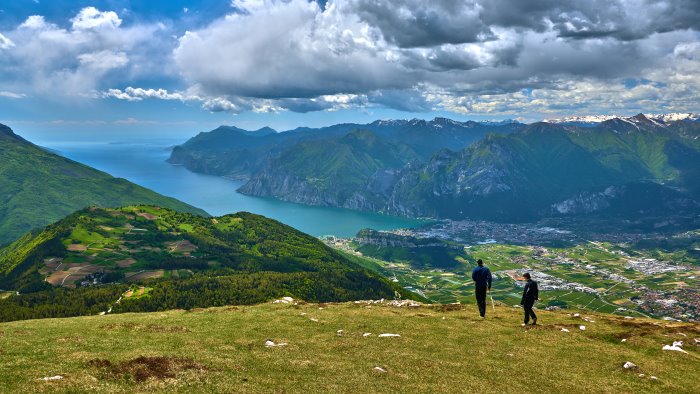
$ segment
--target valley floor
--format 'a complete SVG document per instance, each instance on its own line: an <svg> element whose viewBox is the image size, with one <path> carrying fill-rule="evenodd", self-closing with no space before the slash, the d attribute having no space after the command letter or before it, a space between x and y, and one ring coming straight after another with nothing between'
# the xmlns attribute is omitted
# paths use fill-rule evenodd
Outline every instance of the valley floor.
<svg viewBox="0 0 700 394"><path fill-rule="evenodd" d="M539 311L541 326L521 328L521 309L502 306L489 310L486 320L480 320L473 306L448 305L397 307L382 303L361 302L341 304L273 304L193 310L22 321L0 324L0 392L317 392L488 392L511 393L529 391L556 393L700 392L700 325L590 313ZM682 352L661 350L675 341L683 341ZM624 369L627 360L639 366L635 369ZM379 337L388 333L401 335L397 337ZM265 346L268 341L286 346Z"/></svg>

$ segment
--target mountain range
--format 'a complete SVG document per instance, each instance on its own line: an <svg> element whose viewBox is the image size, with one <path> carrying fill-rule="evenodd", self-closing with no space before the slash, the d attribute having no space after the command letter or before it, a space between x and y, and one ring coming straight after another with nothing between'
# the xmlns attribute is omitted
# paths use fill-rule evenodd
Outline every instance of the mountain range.
<svg viewBox="0 0 700 394"><path fill-rule="evenodd" d="M644 115L640 114L632 117L574 118L528 124L509 122L497 124L455 121L443 118L431 120L379 121L364 125L343 124L317 129L303 128L277 133L269 129L253 132L227 127L200 134L174 150L169 160L195 171L244 179L246 183L238 190L242 193L313 205L332 206L379 212L402 216L458 219L473 218L511 222L536 220L544 217L594 215L633 219L670 215L696 215L700 210L700 188L695 180L700 174L700 123L694 114Z"/></svg>
<svg viewBox="0 0 700 394"><path fill-rule="evenodd" d="M148 189L68 159L31 143L14 133L9 127L0 124L0 245L13 240L30 230L39 228L56 221L77 210L92 205L111 207L136 204L152 204L201 215L208 215L204 211L169 197L163 196Z"/></svg>

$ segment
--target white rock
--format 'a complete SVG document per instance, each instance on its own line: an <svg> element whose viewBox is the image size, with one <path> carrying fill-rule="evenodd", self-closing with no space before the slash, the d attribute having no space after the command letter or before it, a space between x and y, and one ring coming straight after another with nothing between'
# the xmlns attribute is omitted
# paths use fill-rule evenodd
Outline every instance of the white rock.
<svg viewBox="0 0 700 394"><path fill-rule="evenodd" d="M274 300L273 303L276 304L278 303L289 304L294 302L294 299L291 297L283 297L280 299Z"/></svg>
<svg viewBox="0 0 700 394"><path fill-rule="evenodd" d="M621 342L623 342L623 343L627 341L627 339L622 339Z"/></svg>
<svg viewBox="0 0 700 394"><path fill-rule="evenodd" d="M373 370L378 372L381 373L387 373L387 370L383 368L377 366L376 368L375 366Z"/></svg>
<svg viewBox="0 0 700 394"><path fill-rule="evenodd" d="M49 381L59 380L63 379L63 376L59 375L54 375L56 376L53 376L41 378L38 380Z"/></svg>
<svg viewBox="0 0 700 394"><path fill-rule="evenodd" d="M378 337L382 338L385 337L400 337L400 335L398 334L386 333L382 333L384 334L380 334Z"/></svg>
<svg viewBox="0 0 700 394"><path fill-rule="evenodd" d="M579 328L581 330L586 330L586 326L582 325L580 325Z"/></svg>
<svg viewBox="0 0 700 394"><path fill-rule="evenodd" d="M372 333L365 333L364 332L363 337L367 337L372 335Z"/></svg>
<svg viewBox="0 0 700 394"><path fill-rule="evenodd" d="M623 367L626 369L637 369L638 367L637 365L629 361L628 361L624 363Z"/></svg>
<svg viewBox="0 0 700 394"><path fill-rule="evenodd" d="M683 341L674 341L673 344L673 346L682 347L683 345Z"/></svg>
<svg viewBox="0 0 700 394"><path fill-rule="evenodd" d="M569 332L571 331L565 328L561 328L561 330L559 331L564 332Z"/></svg>
<svg viewBox="0 0 700 394"><path fill-rule="evenodd" d="M658 380L658 377L654 376L650 376L650 379L654 380Z"/></svg>
<svg viewBox="0 0 700 394"><path fill-rule="evenodd" d="M320 321L316 318L313 318L313 317L309 319L311 321L316 322Z"/></svg>
<svg viewBox="0 0 700 394"><path fill-rule="evenodd" d="M625 316L624 318L628 320L631 320L635 318L631 316L630 316Z"/></svg>
<svg viewBox="0 0 700 394"><path fill-rule="evenodd" d="M342 336L344 332L344 330L340 329L342 330L337 330L337 331L336 335L338 336Z"/></svg>
<svg viewBox="0 0 700 394"><path fill-rule="evenodd" d="M678 346L663 345L662 350L675 351L677 351L688 354L687 353L687 352L680 347Z"/></svg>
<svg viewBox="0 0 700 394"><path fill-rule="evenodd" d="M641 373L637 376L639 376L641 378L645 376L645 374Z"/></svg>
<svg viewBox="0 0 700 394"><path fill-rule="evenodd" d="M265 342L265 346L268 347L280 347L287 346L288 344L283 342L281 343L276 343L270 340L268 340Z"/></svg>
<svg viewBox="0 0 700 394"><path fill-rule="evenodd" d="M580 317L580 314L578 313L576 313L572 316L575 317Z"/></svg>

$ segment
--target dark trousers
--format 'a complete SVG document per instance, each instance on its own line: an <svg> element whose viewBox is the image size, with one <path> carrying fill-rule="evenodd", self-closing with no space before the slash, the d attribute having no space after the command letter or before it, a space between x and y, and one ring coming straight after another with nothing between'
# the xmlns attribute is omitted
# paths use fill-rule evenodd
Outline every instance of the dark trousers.
<svg viewBox="0 0 700 394"><path fill-rule="evenodd" d="M535 302L534 300L530 301L528 300L523 304L524 314L524 324L528 324L531 317L533 320L533 322L537 320L537 317L533 310L533 307Z"/></svg>
<svg viewBox="0 0 700 394"><path fill-rule="evenodd" d="M487 288L478 286L476 288L476 298L479 311L481 317L484 317L486 312L486 298Z"/></svg>

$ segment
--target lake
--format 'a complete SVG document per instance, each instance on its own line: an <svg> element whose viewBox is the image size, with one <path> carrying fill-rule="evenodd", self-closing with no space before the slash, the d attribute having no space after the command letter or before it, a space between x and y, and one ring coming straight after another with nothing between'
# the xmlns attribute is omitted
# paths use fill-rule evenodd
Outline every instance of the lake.
<svg viewBox="0 0 700 394"><path fill-rule="evenodd" d="M170 148L182 141L148 141L135 143L95 142L48 142L41 145L52 149L69 158L106 172L116 177L124 178L164 195L172 197L205 210L212 215L218 216L241 211L247 211L275 219L314 236L333 235L344 237L354 236L361 228L371 228L381 230L420 226L421 221L337 208L313 207L266 198L248 196L235 192L244 183L210 175L193 173L183 167L171 165L165 161L169 157Z"/></svg>

